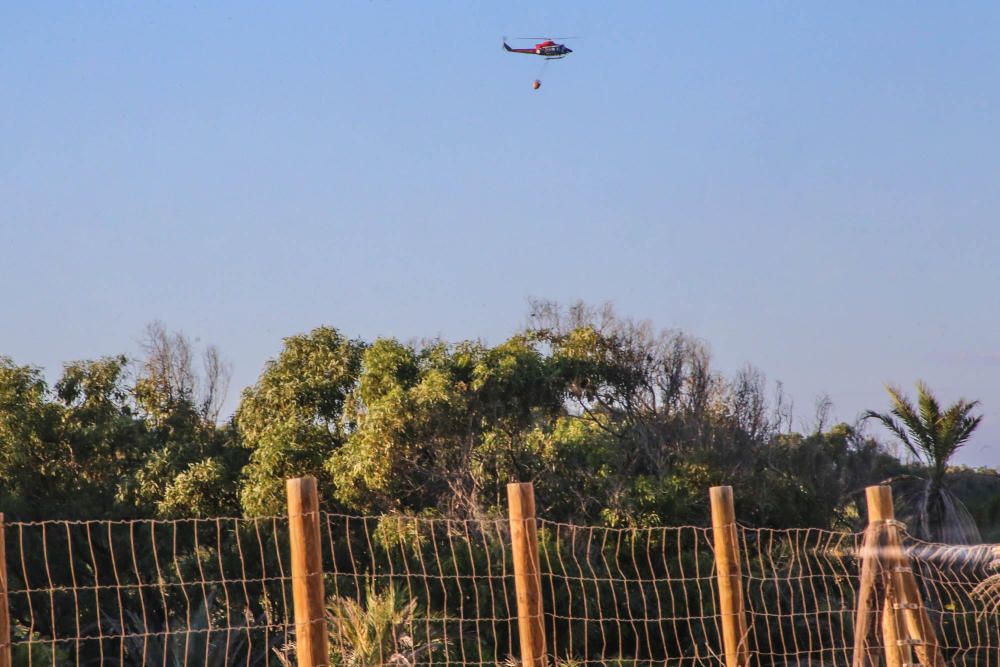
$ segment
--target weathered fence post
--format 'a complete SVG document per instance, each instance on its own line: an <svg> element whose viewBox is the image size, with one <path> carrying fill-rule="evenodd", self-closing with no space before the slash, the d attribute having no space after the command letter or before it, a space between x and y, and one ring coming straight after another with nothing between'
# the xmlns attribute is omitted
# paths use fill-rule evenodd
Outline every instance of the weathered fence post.
<svg viewBox="0 0 1000 667"><path fill-rule="evenodd" d="M545 667L546 658L545 633L544 629L538 544L533 487L532 483L512 483L507 485L517 608L522 667Z"/></svg>
<svg viewBox="0 0 1000 667"><path fill-rule="evenodd" d="M900 643L900 629L898 623L899 617L893 607L893 596L886 591L881 617L881 627L887 667L903 667L912 663L912 658L910 647Z"/></svg>
<svg viewBox="0 0 1000 667"><path fill-rule="evenodd" d="M894 664L912 664L911 651L915 652L919 663L925 667L943 667L945 663L934 628L923 602L910 560L903 548L900 525L895 519L891 487L887 485L869 486L866 491L869 509L869 523L879 525L884 538L879 541L879 559L886 580L884 614L890 617L883 620L883 635L886 646L887 660L890 666Z"/></svg>
<svg viewBox="0 0 1000 667"><path fill-rule="evenodd" d="M852 667L878 666L879 662L875 648L868 642L873 630L872 618L881 616L883 646L897 646L895 624L890 605L887 612L879 609L879 601L877 597L877 587L880 571L880 562L882 511L877 499L873 502L869 496L868 505L869 521L862 541L861 552L860 577L856 603L854 649ZM886 650L887 667L900 667L901 663L899 652Z"/></svg>
<svg viewBox="0 0 1000 667"><path fill-rule="evenodd" d="M317 482L313 476L286 480L287 493L295 626L297 663L299 667L326 667L329 663L329 654L325 615L325 602Z"/></svg>
<svg viewBox="0 0 1000 667"><path fill-rule="evenodd" d="M868 524L863 542L860 586L855 631L855 646L854 667L859 667L859 661L868 651L858 651L866 642L870 631L869 614L878 608L878 602L875 598L876 582L885 563L883 551L886 521L895 521L891 489L887 486L871 486L866 489ZM886 590L881 612L881 629L887 667L900 667L909 661L907 645L900 645L896 614L893 609L891 596Z"/></svg>
<svg viewBox="0 0 1000 667"><path fill-rule="evenodd" d="M727 667L744 667L749 663L748 629L744 606L743 582L732 488L728 486L719 486L710 488L710 497L718 588L724 647Z"/></svg>
<svg viewBox="0 0 1000 667"><path fill-rule="evenodd" d="M0 667L12 667L12 655L9 614L8 587L6 564L5 531L4 513L0 513Z"/></svg>

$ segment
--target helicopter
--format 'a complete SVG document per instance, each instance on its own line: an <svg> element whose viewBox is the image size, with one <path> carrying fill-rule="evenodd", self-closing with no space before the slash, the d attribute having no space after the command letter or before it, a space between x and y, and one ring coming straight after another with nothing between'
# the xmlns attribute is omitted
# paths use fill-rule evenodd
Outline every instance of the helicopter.
<svg viewBox="0 0 1000 667"><path fill-rule="evenodd" d="M571 49L562 44L556 42L555 39L572 39L567 38L528 37L518 38L519 39L539 39L544 41L535 44L533 48L513 48L507 44L505 37L503 40L503 47L508 52L542 56L549 60L556 59L560 59L573 52Z"/></svg>

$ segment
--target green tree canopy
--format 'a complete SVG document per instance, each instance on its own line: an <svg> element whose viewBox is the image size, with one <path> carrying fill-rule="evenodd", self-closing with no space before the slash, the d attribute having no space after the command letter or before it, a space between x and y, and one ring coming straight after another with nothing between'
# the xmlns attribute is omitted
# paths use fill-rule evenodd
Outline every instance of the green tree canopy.
<svg viewBox="0 0 1000 667"><path fill-rule="evenodd" d="M235 419L244 445L250 450L249 464L244 468L240 494L243 509L252 515L279 514L285 506L284 483L285 478L310 474L317 475L329 489L330 477L325 472L327 459L341 446L352 426L343 419L344 406L358 382L364 345L361 341L347 339L334 328L320 327L307 334L285 338L283 349L278 358L269 362L257 383L244 391Z"/></svg>
<svg viewBox="0 0 1000 667"><path fill-rule="evenodd" d="M719 483L736 487L739 519L761 526L848 525L857 517L859 492L867 485L891 477L900 489L916 483L908 469L857 428L840 424L826 431L827 402L814 433L791 433L792 416L779 390L769 395L764 375L749 365L729 378L713 370L707 345L689 335L617 316L611 308L535 302L527 326L496 346L476 341L406 343L385 337L368 344L326 326L289 338L252 387L245 389L233 420L217 422L229 371L213 347L199 357L189 339L156 323L147 330L143 358L110 357L67 364L51 389L39 370L0 357L0 509L20 518L269 515L285 512L284 479L309 473L319 477L326 507L353 513L405 512L465 517L502 513L508 481L534 481L541 514L554 520L622 526L702 523L707 515L706 487ZM930 499L943 487L949 457L978 425L973 403L961 401L943 411L924 388L915 407L895 391L893 412L879 416L925 468ZM995 506L979 503L976 516L995 516ZM974 487L964 478L959 493Z"/></svg>
<svg viewBox="0 0 1000 667"><path fill-rule="evenodd" d="M386 338L375 342L365 353L360 383L349 404L347 417L354 427L343 449L337 451L327 464L339 499L350 506L369 511L419 510L431 508L463 515L475 514L486 506L494 507L503 490L501 483L529 475L531 454L526 449L528 432L561 413L564 389L551 360L542 355L526 337L516 336L493 349L472 341L453 345L435 342L418 349Z"/></svg>

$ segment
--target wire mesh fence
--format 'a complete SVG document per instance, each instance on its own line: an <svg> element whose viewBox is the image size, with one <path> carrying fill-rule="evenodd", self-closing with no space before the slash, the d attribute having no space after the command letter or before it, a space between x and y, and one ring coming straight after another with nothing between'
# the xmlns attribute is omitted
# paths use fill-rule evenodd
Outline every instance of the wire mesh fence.
<svg viewBox="0 0 1000 667"><path fill-rule="evenodd" d="M330 647L336 663L416 665L422 664L497 665L516 654L516 604L514 598L513 569L508 527L504 520L473 521L403 517L352 517L325 513L322 524L325 543L324 564L331 611Z"/></svg>
<svg viewBox="0 0 1000 667"><path fill-rule="evenodd" d="M284 518L263 519L200 519L169 521L53 521L6 524L6 548L12 658L14 665L268 665L273 649L290 642L291 602L287 561L287 524Z"/></svg>
<svg viewBox="0 0 1000 667"><path fill-rule="evenodd" d="M1000 545L988 545L960 546L935 544L909 539L908 552L932 622L938 633L938 639L949 664L956 666L1000 667L1000 608L993 601L1000 594L1000 581L993 580L991 588L986 580L1000 569Z"/></svg>
<svg viewBox="0 0 1000 667"><path fill-rule="evenodd" d="M739 533L748 619L748 649L760 664L797 665L849 665L852 659L861 534L833 532L813 529L789 530L756 529L741 527Z"/></svg>
<svg viewBox="0 0 1000 667"><path fill-rule="evenodd" d="M208 519L165 521L54 521L6 524L7 591L13 665L295 665L295 632L288 518ZM515 665L521 657L511 528L507 519L462 520L395 516L362 517L325 513L319 515L330 664L340 667L446 665ZM712 528L695 527L613 528L537 521L538 569L547 663L556 666L726 665ZM749 665L849 665L853 662L863 534L809 529L776 530L738 527L737 536ZM931 544L905 538L905 550L946 661L951 665L1000 666L1000 607L985 586L1000 549L986 545L962 547ZM870 647L879 656L887 647L876 623Z"/></svg>
<svg viewBox="0 0 1000 667"><path fill-rule="evenodd" d="M539 535L541 574L549 651L553 660L571 664L624 664L634 666L653 664L719 664L719 627L711 529L693 527L621 529L541 522Z"/></svg>

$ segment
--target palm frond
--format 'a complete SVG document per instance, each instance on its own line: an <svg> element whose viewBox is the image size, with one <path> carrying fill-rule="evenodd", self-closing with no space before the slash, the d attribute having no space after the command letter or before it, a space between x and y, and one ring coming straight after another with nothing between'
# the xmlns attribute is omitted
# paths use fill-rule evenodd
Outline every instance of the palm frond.
<svg viewBox="0 0 1000 667"><path fill-rule="evenodd" d="M941 411L939 402L924 381L917 382L917 402L919 413L919 421L929 436L939 435L938 430L939 424L941 420Z"/></svg>
<svg viewBox="0 0 1000 667"><path fill-rule="evenodd" d="M889 414L878 413L869 409L864 415L864 419L877 419L900 440L903 444L914 457L922 461L924 457L923 453L912 443L906 429Z"/></svg>
<svg viewBox="0 0 1000 667"><path fill-rule="evenodd" d="M903 394L899 388L892 386L886 386L887 393L889 393L893 406L890 412L898 418L909 433L913 451L919 460L927 459L933 446L934 436L932 431L923 420L920 410L913 405L908 397Z"/></svg>
<svg viewBox="0 0 1000 667"><path fill-rule="evenodd" d="M342 667L379 667L386 666L403 667L414 664L418 657L444 647L446 643L436 636L427 625L416 625L419 612L417 601L409 598L398 588L391 586L379 593L369 584L364 605L352 598L333 597L326 603L332 664Z"/></svg>

